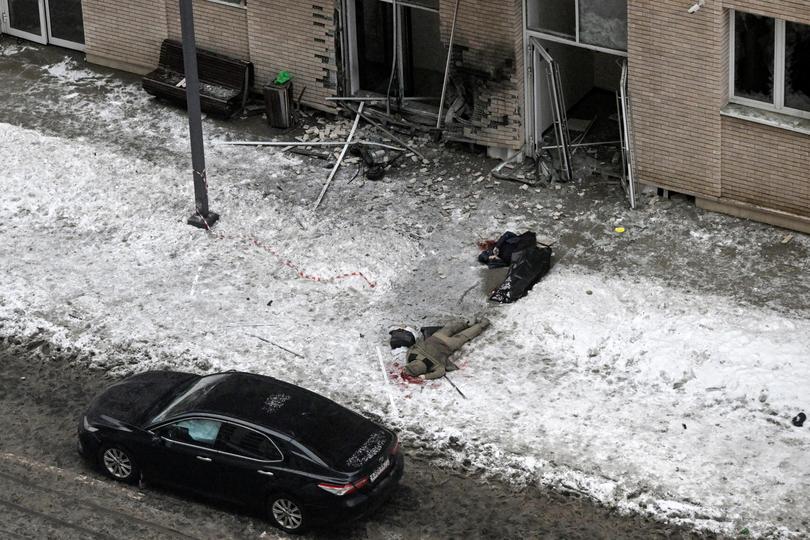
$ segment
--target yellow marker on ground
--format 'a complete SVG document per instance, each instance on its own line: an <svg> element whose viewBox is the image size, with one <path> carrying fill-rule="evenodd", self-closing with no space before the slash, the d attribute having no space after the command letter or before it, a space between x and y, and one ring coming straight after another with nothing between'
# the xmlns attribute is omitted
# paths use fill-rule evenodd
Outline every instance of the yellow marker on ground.
<svg viewBox="0 0 810 540"><path fill-rule="evenodd" d="M626 232L626 229L623 227L617 227L613 230L617 233L621 234Z"/></svg>

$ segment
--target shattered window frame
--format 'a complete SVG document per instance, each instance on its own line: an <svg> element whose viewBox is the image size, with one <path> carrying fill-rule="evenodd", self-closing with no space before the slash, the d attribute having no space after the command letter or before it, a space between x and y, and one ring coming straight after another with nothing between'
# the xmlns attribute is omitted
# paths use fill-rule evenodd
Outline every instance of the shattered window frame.
<svg viewBox="0 0 810 540"><path fill-rule="evenodd" d="M538 13L541 8L540 3L544 0L524 0L523 4L525 25L524 31L526 35L547 41L551 41L624 57L628 57L627 44L621 49L612 48L588 42L588 39L583 40L583 31L581 17L581 9L580 0L569 0L572 6L574 19L573 23L573 35L568 36L563 33L558 33L551 29L542 29L542 23L534 24L532 20L533 14ZM626 11L625 23L626 27L625 38L629 32L629 18ZM626 7L628 1L624 0Z"/></svg>
<svg viewBox="0 0 810 540"><path fill-rule="evenodd" d="M736 59L737 30L736 25L737 14L750 14L741 10L729 9L729 16L729 97L729 102L749 107L806 119L810 119L810 110L797 109L786 105L786 74L786 27L788 20L769 17L766 18L774 21L774 52L772 81L773 93L773 99L769 101L763 101L743 96L737 94L736 81L737 70ZM793 21L788 21L793 25L799 25L803 24Z"/></svg>

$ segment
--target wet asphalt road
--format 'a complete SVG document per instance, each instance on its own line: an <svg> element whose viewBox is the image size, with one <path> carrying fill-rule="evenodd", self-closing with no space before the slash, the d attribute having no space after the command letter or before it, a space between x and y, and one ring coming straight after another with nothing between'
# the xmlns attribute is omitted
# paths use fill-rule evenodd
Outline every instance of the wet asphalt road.
<svg viewBox="0 0 810 540"><path fill-rule="evenodd" d="M54 350L45 355L39 347L29 350L23 346L0 341L0 488L0 538L72 538L155 539L162 538L237 539L282 537L260 517L235 509L148 486L132 487L115 484L87 466L75 451L76 421L92 395L111 382L103 372L80 369ZM506 485L484 480L480 475L436 468L428 460L405 448L408 466L403 483L390 502L375 515L357 522L311 533L310 538L414 539L419 538L691 538L696 536L671 526L632 516L622 516L571 494L565 495L534 488L516 491Z"/></svg>

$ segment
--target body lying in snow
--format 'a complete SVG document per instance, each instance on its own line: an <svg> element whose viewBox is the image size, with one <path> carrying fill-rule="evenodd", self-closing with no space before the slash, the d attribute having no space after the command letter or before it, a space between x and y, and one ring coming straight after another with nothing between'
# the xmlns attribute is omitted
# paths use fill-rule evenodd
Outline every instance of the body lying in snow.
<svg viewBox="0 0 810 540"><path fill-rule="evenodd" d="M450 356L468 342L481 334L490 324L489 319L483 318L478 322L470 326L464 321L455 322L447 325L431 336L425 339L420 339L407 351L407 364L403 370L405 374L415 377L424 375L426 379L437 379L443 377L447 371L452 371L458 368L450 361Z"/></svg>

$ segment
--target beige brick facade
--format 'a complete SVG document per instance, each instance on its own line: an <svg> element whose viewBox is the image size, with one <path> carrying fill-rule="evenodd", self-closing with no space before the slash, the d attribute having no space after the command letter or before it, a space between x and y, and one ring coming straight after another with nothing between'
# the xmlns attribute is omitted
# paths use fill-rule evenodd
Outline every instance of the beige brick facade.
<svg viewBox="0 0 810 540"><path fill-rule="evenodd" d="M683 0L628 0L628 61L638 173L642 182L689 194L716 204L728 202L810 217L810 202L808 198L810 135L721 114L729 99L730 8L810 24L810 0L707 0L700 11L690 15ZM281 70L292 71L297 92L306 88L302 102L318 109L333 110L326 98L337 95L341 88L337 31L341 0L249 0L247 7L231 6L209 0L195 0L195 22L200 46L254 62L259 85L267 83ZM522 0L465 0L461 3L454 60L454 76L464 79L474 103L472 123L463 129L463 137L485 145L516 150L524 143L525 92ZM175 0L83 0L88 60L142 73L156 65L161 40L181 37ZM455 0L439 0L441 32L445 45L449 40Z"/></svg>
<svg viewBox="0 0 810 540"><path fill-rule="evenodd" d="M722 28L726 24L722 6L717 2L708 2L698 14L690 15L682 0L629 0L629 15L628 57L633 120L639 176L647 182L681 192L721 196L721 124L720 109L726 102L728 48L722 38Z"/></svg>
<svg viewBox="0 0 810 540"><path fill-rule="evenodd" d="M193 3L196 40L198 47L245 60L250 59L251 54L248 39L247 9L243 7L222 4L206 0L195 0ZM167 0L165 9L167 21L168 37L177 40L182 40L178 1Z"/></svg>
<svg viewBox="0 0 810 540"><path fill-rule="evenodd" d="M157 64L161 42L167 37L166 12L166 0L131 0L121 1L99 0L82 0L87 61L139 73L146 73Z"/></svg>
<svg viewBox="0 0 810 540"><path fill-rule="evenodd" d="M255 64L258 85L262 85L272 80L280 70L287 70L293 73L296 95L306 87L302 101L305 105L328 111L335 110L326 98L338 95L340 74L337 63L337 32L341 0L313 0L306 2L291 0L250 0L246 7L229 5L209 0L194 0L196 39L200 47L251 61ZM474 100L472 125L464 128L464 136L481 144L517 150L523 143L522 113L523 91L522 0L509 0L507 5L479 0L462 1L456 42L462 52L456 60L469 71L480 74L472 78ZM181 39L181 32L176 0L119 0L115 3L98 0L84 0L87 35L87 54L90 61L143 73L156 65L161 41L166 38ZM443 40L448 42L456 0L441 0L440 12Z"/></svg>
<svg viewBox="0 0 810 540"><path fill-rule="evenodd" d="M770 220L767 210L810 218L810 135L745 119L722 116L721 111L729 100L729 57L731 43L729 13L733 9L810 24L810 1L709 0L697 14L687 14L685 4L678 0L629 0L629 49L630 81L639 176L643 182L696 196L713 202L711 208L720 209L724 203L737 209L733 213L782 224L783 218ZM748 215L738 210L745 204L756 210Z"/></svg>
<svg viewBox="0 0 810 540"><path fill-rule="evenodd" d="M523 120L523 95L524 90L523 61L523 23L521 0L509 0L505 2L491 2L484 0L467 0L461 2L455 39L455 47L463 52L454 59L456 64L473 71L481 72L482 76L474 78L475 96L473 126L464 129L464 136L485 145L518 150L522 146L524 137ZM440 14L443 42L449 43L456 0L440 0Z"/></svg>
<svg viewBox="0 0 810 540"><path fill-rule="evenodd" d="M272 80L280 70L287 70L293 74L296 97L304 90L302 104L328 111L334 108L325 98L337 95L337 70L335 56L336 41L335 30L335 0L311 0L307 2L298 2L290 0L251 0L248 12L248 27L251 50L251 61L256 65L257 83L264 84Z"/></svg>
<svg viewBox="0 0 810 540"><path fill-rule="evenodd" d="M780 128L757 124L735 118L723 118L722 191L723 198L804 216L810 216L810 135L802 135Z"/></svg>

